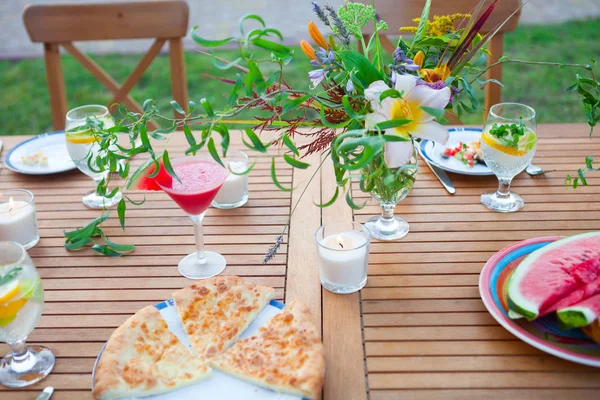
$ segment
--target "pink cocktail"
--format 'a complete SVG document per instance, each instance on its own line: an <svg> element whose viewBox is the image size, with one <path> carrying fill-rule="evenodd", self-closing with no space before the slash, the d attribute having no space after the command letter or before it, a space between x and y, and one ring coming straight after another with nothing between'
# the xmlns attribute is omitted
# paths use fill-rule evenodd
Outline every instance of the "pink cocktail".
<svg viewBox="0 0 600 400"><path fill-rule="evenodd" d="M184 157L172 161L173 169L179 180L176 179L165 173L157 175L156 182L190 217L194 224L197 252L190 254L182 259L179 264L178 269L182 275L192 279L205 279L217 275L223 271L226 265L225 257L217 253L204 250L202 221L209 206L228 176L228 171L208 156L198 156L194 157Z"/></svg>

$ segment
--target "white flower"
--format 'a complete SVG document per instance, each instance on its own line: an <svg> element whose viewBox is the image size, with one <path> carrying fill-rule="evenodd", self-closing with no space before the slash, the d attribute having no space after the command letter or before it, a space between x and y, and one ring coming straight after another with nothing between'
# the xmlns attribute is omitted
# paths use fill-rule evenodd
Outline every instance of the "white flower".
<svg viewBox="0 0 600 400"><path fill-rule="evenodd" d="M434 116L419 108L423 106L438 109L444 109L448 103L451 95L451 90L447 87L440 90L433 89L426 85L417 85L417 77L410 75L396 75L394 88L402 94L401 98L388 97L380 102L380 95L385 91L391 89L382 81L373 82L365 92L366 99L370 101L373 112L367 115L366 122L366 129L376 129L375 125L384 121L401 119L412 120L407 124L386 130L387 135L395 135L408 138L413 137L426 139L445 144L448 139L448 132L443 126L434 121ZM397 168L409 162L413 153L411 140L406 142L387 142L385 149L385 161L389 168Z"/></svg>

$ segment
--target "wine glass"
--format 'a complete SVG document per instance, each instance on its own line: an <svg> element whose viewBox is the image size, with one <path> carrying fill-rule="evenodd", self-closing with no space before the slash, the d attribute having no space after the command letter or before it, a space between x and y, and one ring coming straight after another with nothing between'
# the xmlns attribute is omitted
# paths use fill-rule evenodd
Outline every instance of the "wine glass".
<svg viewBox="0 0 600 400"><path fill-rule="evenodd" d="M512 179L529 165L534 156L537 142L535 112L533 108L519 103L500 103L491 107L483 131L481 141L481 148L484 161L499 180L499 189L493 193L485 193L481 195L481 203L490 210L501 212L514 212L520 210L524 205L524 199L519 195L509 190Z"/></svg>
<svg viewBox="0 0 600 400"><path fill-rule="evenodd" d="M222 255L215 252L204 250L203 231L203 220L207 210L228 176L229 171L213 160L210 155L198 155L178 158L172 161L173 170L179 179L174 178L165 171L161 171L155 178L156 183L188 214L194 225L195 238L197 251L186 256L179 262L178 269L182 275L191 279L206 279L219 274L225 269L226 261Z"/></svg>
<svg viewBox="0 0 600 400"><path fill-rule="evenodd" d="M23 387L38 382L49 374L55 365L55 357L51 350L41 346L26 346L26 338L33 330L41 317L44 301L44 294L42 284L33 262L24 249L18 242L0 242L0 341L5 342L11 347L11 351L5 358L0 361L0 384L9 387Z"/></svg>
<svg viewBox="0 0 600 400"><path fill-rule="evenodd" d="M365 223L365 227L369 230L373 238L386 241L399 239L407 235L409 231L409 223L398 216L394 216L394 211L396 204L405 198L413 187L418 169L417 160L417 154L412 141L412 157L409 148L408 163L396 168L388 168L383 154L375 156L371 162L361 170L362 177L361 190L368 192L380 205L382 209L382 214L371 218Z"/></svg>
<svg viewBox="0 0 600 400"><path fill-rule="evenodd" d="M89 120L94 119L102 123L104 129L113 127L114 123L107 108L101 105L86 105L70 110L66 115L66 139L68 152L71 158L80 171L89 176L95 181L96 185L104 178L108 175L108 171L100 173L95 172L90 169L87 161L91 157L90 163L94 166L93 162L101 149L96 137L91 134L91 130L83 127ZM107 208L116 205L121 200L122 196L120 191L114 196L110 198L98 195L95 189L82 198L83 204L90 208Z"/></svg>

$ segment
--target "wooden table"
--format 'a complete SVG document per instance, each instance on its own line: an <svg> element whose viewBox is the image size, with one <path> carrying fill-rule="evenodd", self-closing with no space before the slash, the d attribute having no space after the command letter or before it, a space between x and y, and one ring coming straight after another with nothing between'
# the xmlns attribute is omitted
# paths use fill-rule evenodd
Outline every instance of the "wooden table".
<svg viewBox="0 0 600 400"><path fill-rule="evenodd" d="M374 203L353 214L343 201L321 211L312 202L330 198L334 189L332 171L326 167L312 182L292 218L290 231L273 263L261 265L263 254L282 230L301 191L281 192L271 184L267 160L260 161L250 180L250 201L244 208L228 211L211 209L206 220L206 247L222 252L229 262L225 274L236 274L277 288L277 298L287 301L298 298L308 304L322 330L327 356L325 399L515 399L596 399L600 395L600 370L577 365L542 353L512 336L494 321L480 301L477 285L480 269L493 253L512 242L538 236L565 235L600 229L600 175L591 174L588 188L565 189L564 176L582 166L586 155L600 155L600 140L589 141L586 125L541 125L535 164L556 171L534 179L522 173L514 181L514 190L526 198L526 207L518 213L506 214L492 213L479 204L479 194L496 188L495 177L452 177L458 192L451 197L423 164L410 196L396 207L396 213L409 221L412 232L401 241L372 243L368 286L356 295L338 296L320 289L312 235L321 223L354 219L361 222L380 211ZM173 291L192 282L178 275L176 263L194 249L191 222L164 193L148 193L146 205L128 210L127 230L121 231L115 218L107 221L108 233L125 242L137 244L135 252L119 259L98 256L89 251L70 253L63 249L63 231L79 227L99 214L82 206L81 194L93 188L93 181L76 171L48 177L33 177L15 174L4 167L0 172L0 188L26 188L34 191L42 239L30 253L42 278L46 292L45 312L29 340L52 348L57 356L56 368L48 378L35 386L20 390L0 389L0 399L33 399L45 385L56 387L55 399L89 399L92 369L96 356L113 329L141 307L169 298ZM277 172L282 183L302 188L315 171L311 169L293 171L282 163ZM186 148L181 134L169 143L170 153L180 153ZM8 150L24 137L3 137ZM359 200L369 197L354 189L354 196ZM0 352L7 352L7 345L0 345Z"/></svg>

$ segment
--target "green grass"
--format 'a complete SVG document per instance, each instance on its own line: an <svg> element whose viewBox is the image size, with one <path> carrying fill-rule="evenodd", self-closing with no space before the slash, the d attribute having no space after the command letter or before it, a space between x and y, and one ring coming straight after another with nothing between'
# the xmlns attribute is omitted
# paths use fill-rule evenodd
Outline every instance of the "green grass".
<svg viewBox="0 0 600 400"><path fill-rule="evenodd" d="M27 59L18 61L0 61L0 135L37 134L51 129L50 107L43 59ZM503 100L527 103L538 111L538 123L567 122L584 122L585 118L577 93L565 93L564 89L574 82L575 74L583 71L553 67L506 64L504 68ZM506 35L505 54L512 59L588 63L590 55L600 59L600 42L597 38L597 28L600 18L548 26L522 26L515 32ZM189 52L185 55L190 99L197 101L203 97L209 98L217 109L226 102L230 88L227 84L205 77L203 73L228 77L236 76L234 71L220 71L213 67L210 58L194 52ZM64 56L63 65L69 107L94 103L107 103L110 99L109 93L82 67L68 56ZM159 106L165 113L170 112L170 78L168 58L160 55L155 61L132 92L132 96L141 103L148 98L156 98ZM119 82L123 82L139 60L140 55L107 55L92 57ZM296 89L308 89L309 82L306 76L311 67L298 48L297 57L286 69L285 76L289 84ZM480 114L467 117L466 122L477 123L482 122ZM219 55L229 58L234 55L235 51L221 51Z"/></svg>

